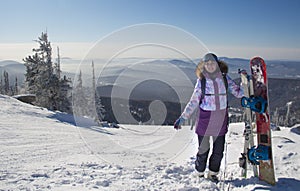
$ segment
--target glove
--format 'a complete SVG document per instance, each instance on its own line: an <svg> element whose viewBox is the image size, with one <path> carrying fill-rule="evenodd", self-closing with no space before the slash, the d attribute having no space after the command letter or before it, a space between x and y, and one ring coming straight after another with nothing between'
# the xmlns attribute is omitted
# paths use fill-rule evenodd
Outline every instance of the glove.
<svg viewBox="0 0 300 191"><path fill-rule="evenodd" d="M239 69L238 73L241 74L247 75L247 71L244 69Z"/></svg>
<svg viewBox="0 0 300 191"><path fill-rule="evenodd" d="M249 77L246 70L244 68L242 71L240 68L238 73L241 75L245 75L247 77L245 78L241 77L243 78L241 78L242 80L240 85L242 88L243 84L247 84L249 79Z"/></svg>
<svg viewBox="0 0 300 191"><path fill-rule="evenodd" d="M177 119L174 124L174 129L178 130L181 129L181 124L182 126L185 120L183 117L181 117Z"/></svg>

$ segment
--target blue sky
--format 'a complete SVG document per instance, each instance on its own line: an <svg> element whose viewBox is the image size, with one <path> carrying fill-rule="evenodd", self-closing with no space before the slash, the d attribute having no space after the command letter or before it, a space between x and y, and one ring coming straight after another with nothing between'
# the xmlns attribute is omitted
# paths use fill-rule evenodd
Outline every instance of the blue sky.
<svg viewBox="0 0 300 191"><path fill-rule="evenodd" d="M246 57L260 53L270 59L300 59L300 1L296 0L283 1L279 0L210 0L46 0L0 0L0 21L1 25L0 36L0 51L4 50L3 46L10 44L30 43L47 29L51 41L59 43L93 43L112 32L131 25L143 23L161 23L176 26L194 35L213 51L222 56L237 57ZM5 59L5 55L0 52L0 59Z"/></svg>

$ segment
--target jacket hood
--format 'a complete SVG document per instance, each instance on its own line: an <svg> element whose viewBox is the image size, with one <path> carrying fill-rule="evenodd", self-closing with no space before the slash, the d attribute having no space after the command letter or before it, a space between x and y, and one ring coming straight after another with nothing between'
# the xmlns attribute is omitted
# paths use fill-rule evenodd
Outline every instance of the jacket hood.
<svg viewBox="0 0 300 191"><path fill-rule="evenodd" d="M202 79L205 75L204 73L206 73L205 69L204 68L204 63L206 62L202 61L201 61L196 68L196 71L195 72L198 78ZM228 66L224 61L220 61L219 59L218 63L219 69L216 70L219 70L221 73L226 74L227 74L229 69L228 70Z"/></svg>

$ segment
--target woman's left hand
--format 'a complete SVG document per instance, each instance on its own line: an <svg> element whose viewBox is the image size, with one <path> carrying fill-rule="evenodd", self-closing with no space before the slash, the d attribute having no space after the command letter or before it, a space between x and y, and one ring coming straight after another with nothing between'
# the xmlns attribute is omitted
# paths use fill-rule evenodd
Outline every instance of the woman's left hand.
<svg viewBox="0 0 300 191"><path fill-rule="evenodd" d="M181 129L181 124L182 126L185 120L183 117L181 117L177 119L174 124L174 129L178 130Z"/></svg>

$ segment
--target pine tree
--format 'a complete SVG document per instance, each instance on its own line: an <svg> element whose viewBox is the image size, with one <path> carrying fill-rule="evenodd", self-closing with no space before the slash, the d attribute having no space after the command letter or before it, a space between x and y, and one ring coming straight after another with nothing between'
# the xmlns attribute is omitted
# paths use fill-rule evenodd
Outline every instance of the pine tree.
<svg viewBox="0 0 300 191"><path fill-rule="evenodd" d="M71 81L69 78L68 80L66 76L64 76L63 79L60 80L59 89L59 110L64 112L71 113L72 113L72 109L71 98L72 97L71 93L72 87L69 85Z"/></svg>
<svg viewBox="0 0 300 191"><path fill-rule="evenodd" d="M2 76L1 74L0 83L0 94L3 94L3 81Z"/></svg>
<svg viewBox="0 0 300 191"><path fill-rule="evenodd" d="M92 91L93 89L92 95L92 99L94 103L93 103L96 109L96 115L97 115L95 120L98 122L103 121L103 120L105 116L105 112L106 112L103 105L102 104L101 99L97 92L96 85L95 72L94 63L92 60Z"/></svg>
<svg viewBox="0 0 300 191"><path fill-rule="evenodd" d="M38 91L37 86L39 72L38 68L41 61L38 55L38 53L36 53L32 56L29 56L23 60L25 63L26 68L25 81L25 88L29 93L34 94Z"/></svg>
<svg viewBox="0 0 300 191"><path fill-rule="evenodd" d="M60 60L60 56L59 47L57 47L57 61L54 65L55 74L57 75L58 79L61 79L61 75Z"/></svg>
<svg viewBox="0 0 300 191"><path fill-rule="evenodd" d="M10 95L10 90L9 81L9 77L8 72L4 71L3 76L4 74L4 94L6 95Z"/></svg>
<svg viewBox="0 0 300 191"><path fill-rule="evenodd" d="M47 33L42 33L41 37L40 37L35 41L39 44L39 48L32 50L34 54L23 59L25 63L26 69L27 70L26 77L26 83L28 92L36 95L36 104L40 106L45 107L52 110L56 110L58 106L57 104L59 84L59 78L53 73L52 52L51 44L48 40L48 36Z"/></svg>
<svg viewBox="0 0 300 191"><path fill-rule="evenodd" d="M57 91L58 110L69 113L72 113L72 108L71 99L72 95L71 93L72 87L70 86L71 80L69 79L65 76L61 79L61 72L62 72L60 67L61 63L60 58L60 54L59 47L57 47L57 61L54 65L54 72L58 79L59 79L59 83Z"/></svg>
<svg viewBox="0 0 300 191"><path fill-rule="evenodd" d="M76 107L73 107L73 113L79 116L84 116L88 115L88 102L86 98L86 96L84 92L82 78L82 72L80 71L78 76L77 77L77 84L75 88L74 86L73 93L73 105Z"/></svg>
<svg viewBox="0 0 300 191"><path fill-rule="evenodd" d="M18 82L18 78L16 76L15 80L15 84L13 92L15 92L12 94L16 95L19 94Z"/></svg>
<svg viewBox="0 0 300 191"><path fill-rule="evenodd" d="M290 108L292 104L292 102L288 102L286 105L287 107L287 111L284 123L285 126L289 126L290 124Z"/></svg>

